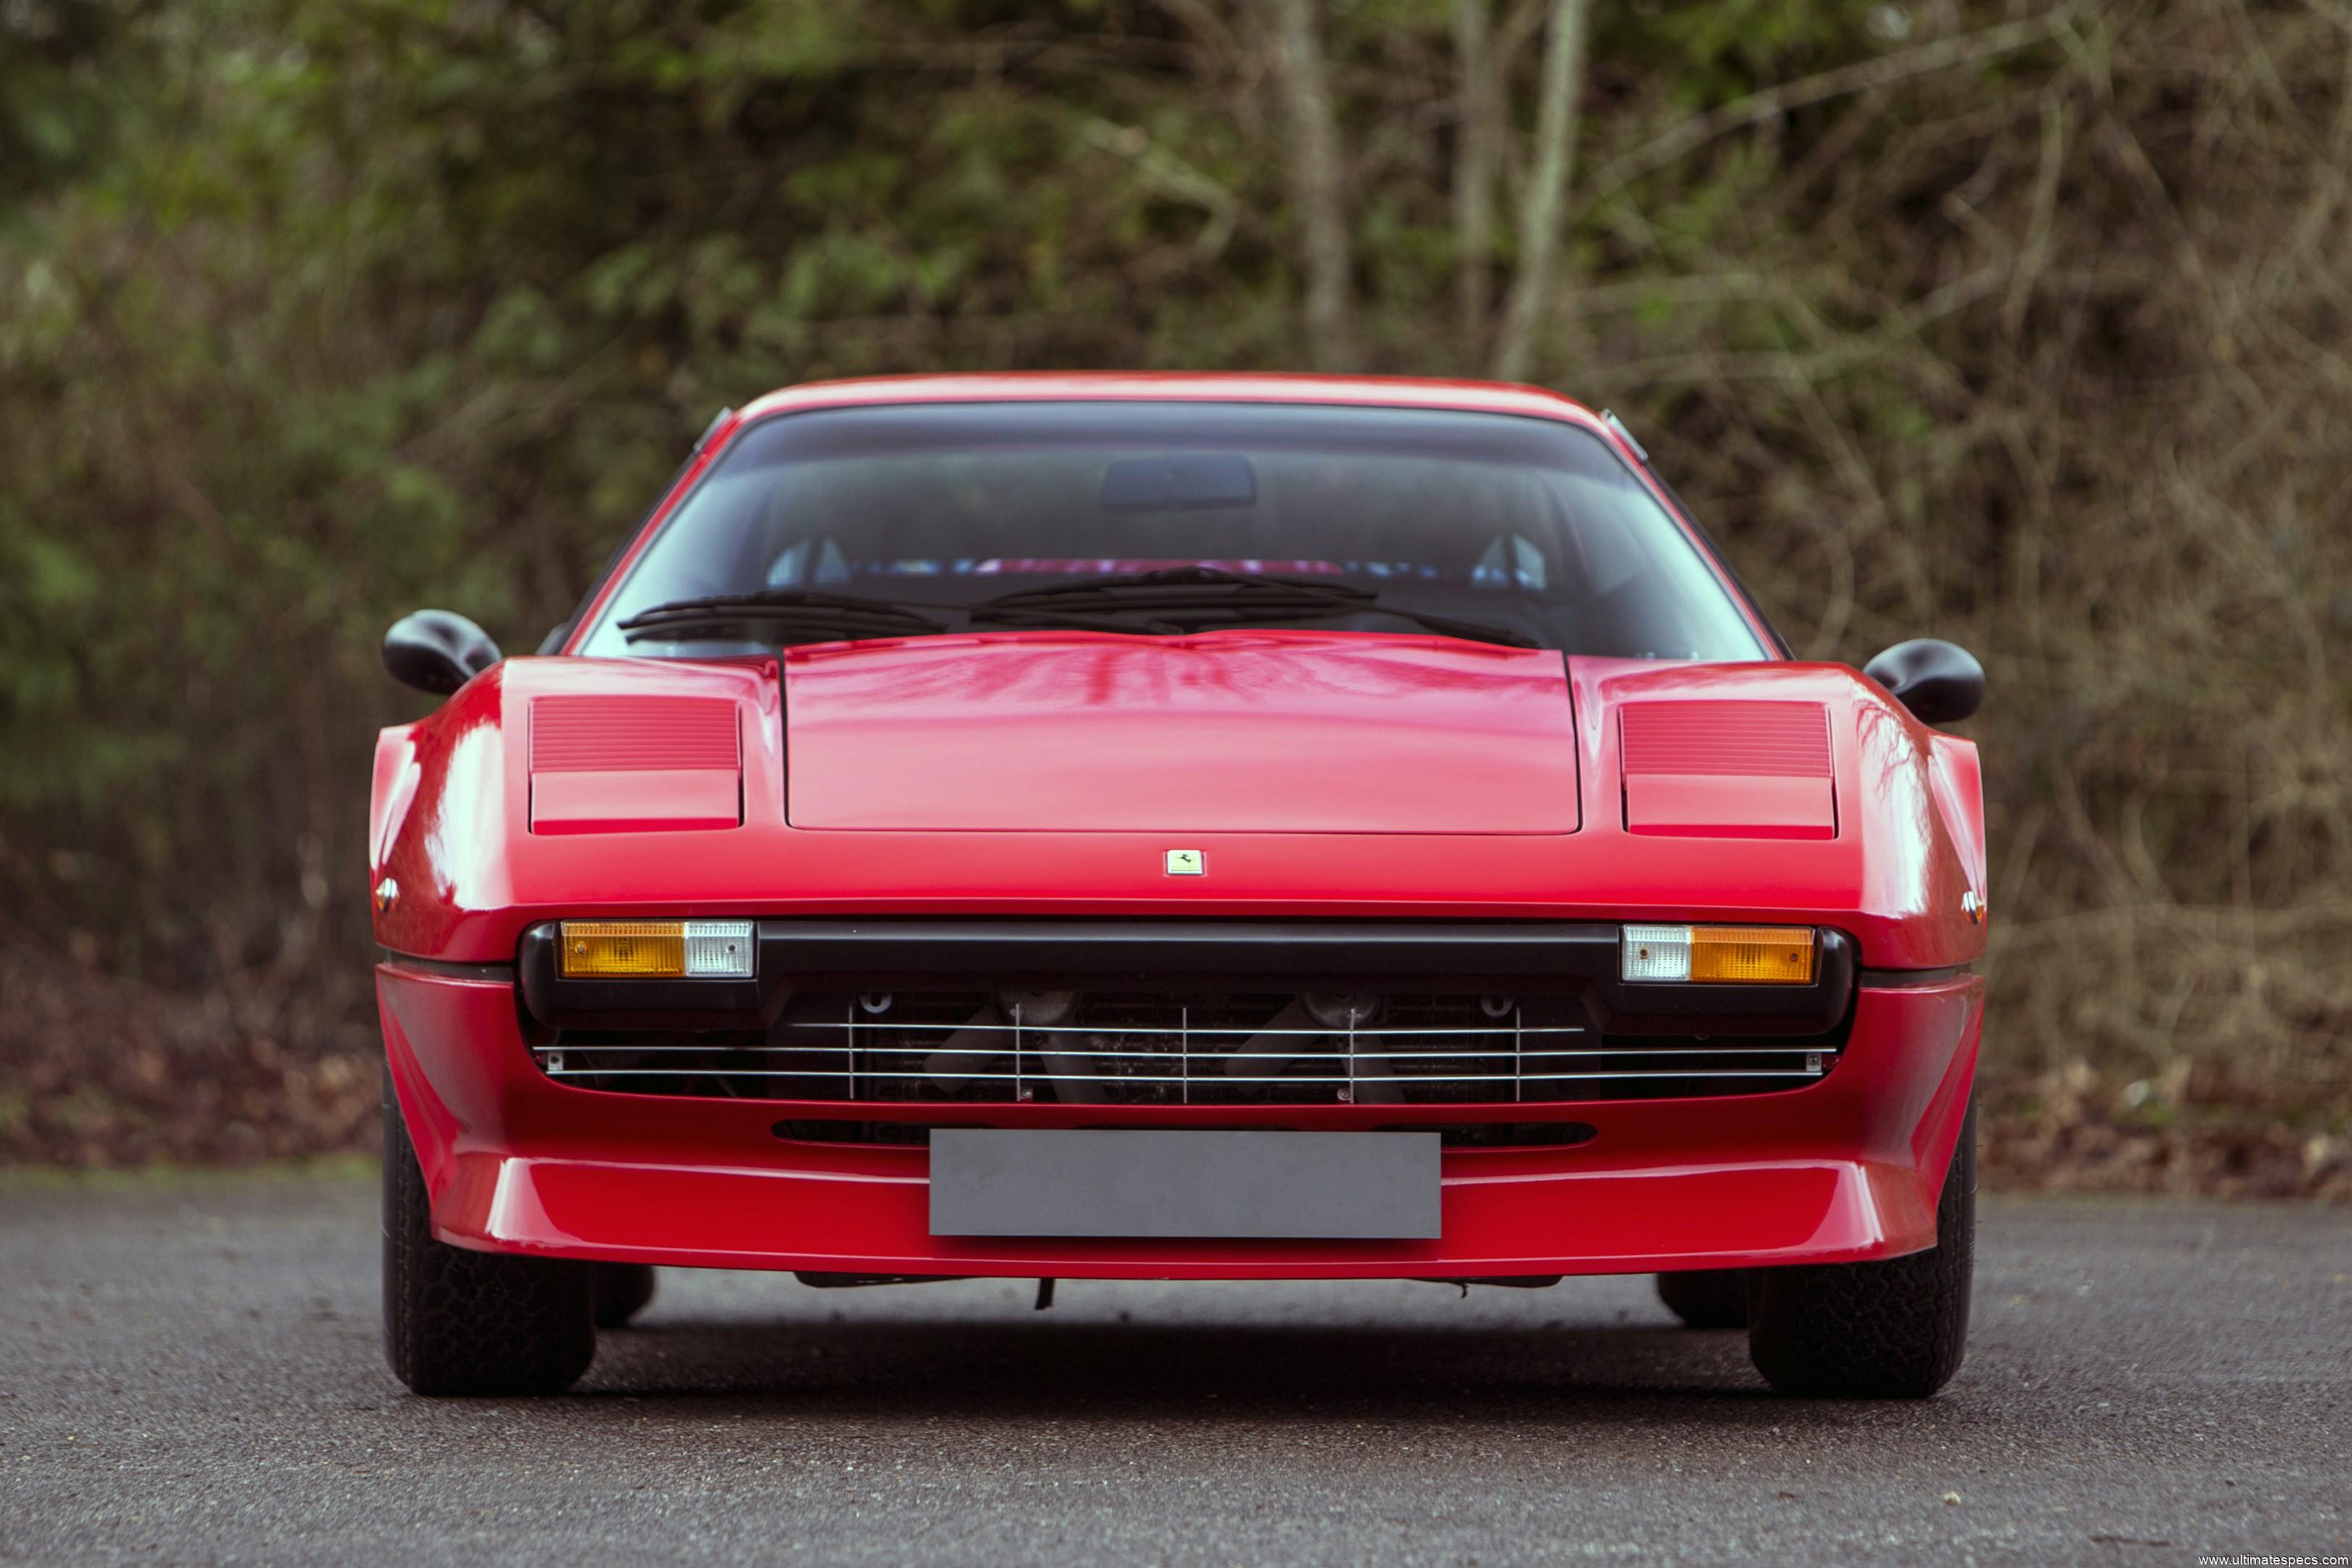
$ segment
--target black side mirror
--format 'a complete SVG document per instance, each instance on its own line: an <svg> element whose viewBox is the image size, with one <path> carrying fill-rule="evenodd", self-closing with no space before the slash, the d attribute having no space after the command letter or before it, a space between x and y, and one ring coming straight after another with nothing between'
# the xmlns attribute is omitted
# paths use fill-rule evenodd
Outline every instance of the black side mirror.
<svg viewBox="0 0 2352 1568"><path fill-rule="evenodd" d="M428 609L415 612L396 622L385 634L382 652L385 667L394 679L404 684L439 696L454 692L475 675L499 662L504 655L479 626L466 617L450 612Z"/></svg>
<svg viewBox="0 0 2352 1568"><path fill-rule="evenodd" d="M1918 638L1897 644L1873 658L1863 672L1879 683L1924 723L1941 724L1966 719L1979 710L1984 696L1985 678L1981 665L1971 654L1953 643L1935 638Z"/></svg>

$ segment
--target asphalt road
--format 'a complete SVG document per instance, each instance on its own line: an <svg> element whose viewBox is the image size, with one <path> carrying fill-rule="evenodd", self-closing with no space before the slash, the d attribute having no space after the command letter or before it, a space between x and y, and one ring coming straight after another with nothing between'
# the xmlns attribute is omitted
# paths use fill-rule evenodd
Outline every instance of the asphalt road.
<svg viewBox="0 0 2352 1568"><path fill-rule="evenodd" d="M982 1282L820 1293L781 1277L670 1271L641 1329L610 1336L577 1394L541 1402L429 1403L405 1394L378 1359L372 1183L282 1174L88 1187L18 1177L0 1184L0 1562L373 1564L376 1563L1476 1563L1632 1561L2182 1563L2203 1552L2352 1553L2352 1212L2011 1199L1987 1205L1970 1361L1942 1399L1908 1405L1777 1401L1749 1371L1739 1335L1675 1331L1642 1279L1596 1279L1538 1292L1412 1285L1062 1285L1055 1309L1034 1313L1026 1285Z"/></svg>

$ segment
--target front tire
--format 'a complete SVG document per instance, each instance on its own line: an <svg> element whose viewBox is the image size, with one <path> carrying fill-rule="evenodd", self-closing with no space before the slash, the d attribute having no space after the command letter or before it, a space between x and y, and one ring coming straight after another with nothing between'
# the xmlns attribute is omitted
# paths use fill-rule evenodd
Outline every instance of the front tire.
<svg viewBox="0 0 2352 1568"><path fill-rule="evenodd" d="M418 1161L386 1077L383 1173L383 1342L394 1374L417 1394L470 1396L551 1394L567 1388L587 1369L595 1350L593 1275L591 1264L473 1251L439 1243L431 1237L429 1201Z"/></svg>
<svg viewBox="0 0 2352 1568"><path fill-rule="evenodd" d="M1751 1269L1748 1295L1751 1360L1775 1391L1790 1395L1868 1398L1924 1398L1940 1391L1962 1364L1969 1322L1975 1220L1977 1113L1972 1100L1945 1178L1937 1213L1937 1245L1926 1251L1884 1261Z"/></svg>

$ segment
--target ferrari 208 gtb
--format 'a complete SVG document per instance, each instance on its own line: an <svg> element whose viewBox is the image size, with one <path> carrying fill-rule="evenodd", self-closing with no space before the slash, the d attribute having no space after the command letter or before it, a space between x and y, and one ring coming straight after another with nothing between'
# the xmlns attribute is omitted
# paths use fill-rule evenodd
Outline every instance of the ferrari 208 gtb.
<svg viewBox="0 0 2352 1568"><path fill-rule="evenodd" d="M1948 642L1906 642L1863 670L1797 660L1620 423L1532 388L1375 378L1056 375L900 379L799 386L722 416L576 612L532 658L508 658L467 620L425 610L387 635L393 673L446 700L377 744L369 847L385 1054L384 1333L393 1371L420 1394L557 1391L652 1294L656 1266L778 1269L826 1288L968 1279L1403 1279L1539 1286L1572 1275L1647 1272L1686 1322L1745 1329L1761 1376L1785 1394L1926 1396L1959 1365L1969 1314L1986 867L1977 749L1935 728L1978 706L1982 670Z"/></svg>

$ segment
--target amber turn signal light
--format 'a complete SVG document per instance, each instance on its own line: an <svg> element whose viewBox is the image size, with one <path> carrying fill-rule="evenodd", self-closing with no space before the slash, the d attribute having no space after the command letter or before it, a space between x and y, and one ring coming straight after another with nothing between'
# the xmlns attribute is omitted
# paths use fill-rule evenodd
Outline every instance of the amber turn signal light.
<svg viewBox="0 0 2352 1568"><path fill-rule="evenodd" d="M1640 925L1622 928L1621 974L1627 981L1715 984L1811 984L1815 974L1815 931L1810 927Z"/></svg>
<svg viewBox="0 0 2352 1568"><path fill-rule="evenodd" d="M1811 928L1778 927L1700 926L1693 928L1691 977L1693 983L1807 984L1813 979L1815 942Z"/></svg>
<svg viewBox="0 0 2352 1568"><path fill-rule="evenodd" d="M560 972L564 978L750 978L754 973L754 930L750 921L564 921L560 927Z"/></svg>

